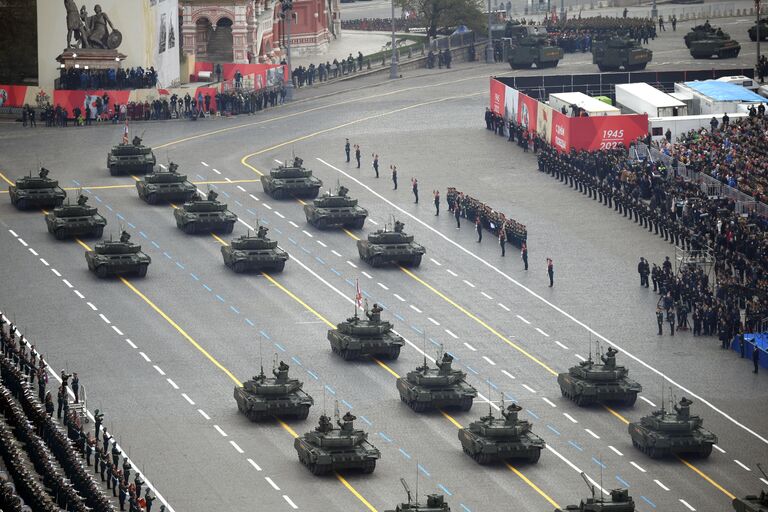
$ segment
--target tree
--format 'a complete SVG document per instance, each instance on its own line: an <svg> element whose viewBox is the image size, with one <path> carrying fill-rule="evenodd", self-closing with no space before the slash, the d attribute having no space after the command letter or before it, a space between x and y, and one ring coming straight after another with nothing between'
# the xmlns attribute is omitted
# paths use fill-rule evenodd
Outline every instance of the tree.
<svg viewBox="0 0 768 512"><path fill-rule="evenodd" d="M414 11L420 19L425 21L428 37L436 37L438 29L445 29L464 24L473 31L480 32L484 29L484 23L483 4L482 0L395 0L395 4L401 8L410 11Z"/></svg>

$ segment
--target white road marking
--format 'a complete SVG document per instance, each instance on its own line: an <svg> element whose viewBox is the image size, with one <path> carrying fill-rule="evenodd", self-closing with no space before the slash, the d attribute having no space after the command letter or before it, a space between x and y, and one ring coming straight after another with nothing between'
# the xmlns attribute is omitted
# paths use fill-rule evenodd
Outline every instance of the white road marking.
<svg viewBox="0 0 768 512"><path fill-rule="evenodd" d="M490 300L494 300L493 299L491 296L484 292L481 292L481 294L485 297Z"/></svg>
<svg viewBox="0 0 768 512"><path fill-rule="evenodd" d="M352 267L354 268L358 268L356 267L358 266L349 260L346 260L346 263Z"/></svg>
<svg viewBox="0 0 768 512"><path fill-rule="evenodd" d="M520 320L529 325L532 323L523 317L519 315L516 315Z"/></svg>
<svg viewBox="0 0 768 512"><path fill-rule="evenodd" d="M228 437L228 434L225 432L223 430L219 425L214 425L214 428L224 437Z"/></svg>
<svg viewBox="0 0 768 512"><path fill-rule="evenodd" d="M288 503L291 508L295 510L299 508L298 507L291 499L288 495L283 495L284 500Z"/></svg>
<svg viewBox="0 0 768 512"><path fill-rule="evenodd" d="M153 365L153 366L158 372L161 376L165 376L167 374L157 365Z"/></svg>
<svg viewBox="0 0 768 512"><path fill-rule="evenodd" d="M146 362L151 362L150 358L142 351L139 352L143 359L144 358Z"/></svg>
<svg viewBox="0 0 768 512"><path fill-rule="evenodd" d="M578 421L569 414L567 413L563 413L564 416L573 423L578 423Z"/></svg>
<svg viewBox="0 0 768 512"><path fill-rule="evenodd" d="M87 302L87 304L93 311L97 311L98 310L96 306L90 302Z"/></svg>
<svg viewBox="0 0 768 512"><path fill-rule="evenodd" d="M179 387L172 379L168 378L167 377L167 381L174 389L178 390L179 388Z"/></svg>
<svg viewBox="0 0 768 512"><path fill-rule="evenodd" d="M206 420L210 420L210 418L206 412L201 409L198 409L198 411Z"/></svg>
<svg viewBox="0 0 768 512"><path fill-rule="evenodd" d="M201 161L201 164L207 167L210 167L208 166L210 165L205 162Z"/></svg>
<svg viewBox="0 0 768 512"><path fill-rule="evenodd" d="M272 208L269 204L265 203L263 203L263 206L270 210L272 210Z"/></svg>
<svg viewBox="0 0 768 512"><path fill-rule="evenodd" d="M714 444L713 447L721 453L724 454L727 452L724 450L716 444Z"/></svg>
<svg viewBox="0 0 768 512"><path fill-rule="evenodd" d="M215 169L212 169L215 173L220 175L221 173L220 171L214 168Z"/></svg>
<svg viewBox="0 0 768 512"><path fill-rule="evenodd" d="M410 304L409 307L418 313L422 313L422 311L418 308L412 304Z"/></svg>
<svg viewBox="0 0 768 512"><path fill-rule="evenodd" d="M665 491L670 491L670 489L660 481L658 479L654 479L654 482Z"/></svg>
<svg viewBox="0 0 768 512"><path fill-rule="evenodd" d="M138 348L130 339L126 338L125 340L132 348L136 349Z"/></svg>
<svg viewBox="0 0 768 512"><path fill-rule="evenodd" d="M611 445L609 445L609 449L610 449L619 456L623 456L623 453L618 450L618 449Z"/></svg>
<svg viewBox="0 0 768 512"><path fill-rule="evenodd" d="M41 262L42 263L46 266L50 266L48 262L43 258L41 258L43 257L39 258Z"/></svg>
<svg viewBox="0 0 768 512"><path fill-rule="evenodd" d="M751 473L751 469L747 466L738 460L734 459L734 462L747 471L750 471Z"/></svg>
<svg viewBox="0 0 768 512"><path fill-rule="evenodd" d="M289 224L296 228L300 227L297 225L299 224L297 224L293 221L289 221Z"/></svg>
<svg viewBox="0 0 768 512"><path fill-rule="evenodd" d="M766 485L768 485L768 480L764 478L761 477L760 480Z"/></svg>
<svg viewBox="0 0 768 512"><path fill-rule="evenodd" d="M230 443L233 447L238 453L243 454L244 452L244 451L235 441L231 440L230 439Z"/></svg>
<svg viewBox="0 0 768 512"><path fill-rule="evenodd" d="M238 185L237 188L243 192L246 192L245 188L240 185Z"/></svg>
<svg viewBox="0 0 768 512"><path fill-rule="evenodd" d="M446 271L450 274L455 277L458 277L458 274L457 274L451 270L450 269L446 269Z"/></svg>
<svg viewBox="0 0 768 512"><path fill-rule="evenodd" d="M514 380L516 378L506 370L501 370L501 374L502 373L509 378Z"/></svg>
<svg viewBox="0 0 768 512"><path fill-rule="evenodd" d="M311 238L315 238L314 237L312 234L305 230L302 230L303 233L307 236Z"/></svg>
<svg viewBox="0 0 768 512"><path fill-rule="evenodd" d="M251 194L248 195L254 200L257 201L259 200L255 195Z"/></svg>
<svg viewBox="0 0 768 512"><path fill-rule="evenodd" d="M29 250L34 256L39 256L39 255L34 249L30 247Z"/></svg>
<svg viewBox="0 0 768 512"><path fill-rule="evenodd" d="M565 345L559 341L556 341L555 343L565 350L569 350L569 348Z"/></svg>
<svg viewBox="0 0 768 512"><path fill-rule="evenodd" d="M394 296L394 297L403 302L405 302L405 299L401 297L401 296L397 294L393 294Z"/></svg>
<svg viewBox="0 0 768 512"><path fill-rule="evenodd" d="M22 238L17 238L17 239L24 247L28 247L27 241L26 243Z"/></svg>
<svg viewBox="0 0 768 512"><path fill-rule="evenodd" d="M285 219L285 216L279 212L278 211L274 211L275 214L281 218Z"/></svg>
<svg viewBox="0 0 768 512"><path fill-rule="evenodd" d="M496 364L495 362L488 357L487 356L483 356L483 359L487 361L490 365L495 366Z"/></svg>
<svg viewBox="0 0 768 512"><path fill-rule="evenodd" d="M640 466L635 462L634 461L630 461L630 464L643 473L647 472L646 471L645 469Z"/></svg>
<svg viewBox="0 0 768 512"><path fill-rule="evenodd" d="M585 358L579 354L574 354L575 356L576 357L582 361L586 361L586 358Z"/></svg>
<svg viewBox="0 0 768 512"><path fill-rule="evenodd" d="M467 280L463 280L464 283L472 288L475 288L475 285L469 281Z"/></svg>
<svg viewBox="0 0 768 512"><path fill-rule="evenodd" d="M361 272L366 278L371 279L372 279L372 276L366 272L364 271Z"/></svg>
<svg viewBox="0 0 768 512"><path fill-rule="evenodd" d="M273 159L275 163L276 162L279 165L283 165L283 162L277 159Z"/></svg>
<svg viewBox="0 0 768 512"><path fill-rule="evenodd" d="M118 335L123 336L124 334L117 326L113 325L112 324L112 328Z"/></svg>
<svg viewBox="0 0 768 512"><path fill-rule="evenodd" d="M537 327L536 330L541 334L546 337L549 337L549 334L548 334L544 331L541 329Z"/></svg>
<svg viewBox="0 0 768 512"><path fill-rule="evenodd" d="M599 436L592 431L592 430L585 428L584 430L589 434L596 439L600 439L600 436Z"/></svg>
<svg viewBox="0 0 768 512"><path fill-rule="evenodd" d="M338 257L342 257L342 255L335 250L332 250L331 252Z"/></svg>
<svg viewBox="0 0 768 512"><path fill-rule="evenodd" d="M323 242L319 240L316 240L316 242L320 245L325 248L327 248L327 245Z"/></svg>
<svg viewBox="0 0 768 512"><path fill-rule="evenodd" d="M258 471L262 471L261 467L253 460L253 459L249 458L246 460Z"/></svg>
<svg viewBox="0 0 768 512"><path fill-rule="evenodd" d="M57 277L61 277L61 275L56 269L52 268L51 270Z"/></svg>
<svg viewBox="0 0 768 512"><path fill-rule="evenodd" d="M470 344L466 342L464 342L464 344L469 350L473 351L477 351L477 349L473 346Z"/></svg>
<svg viewBox="0 0 768 512"><path fill-rule="evenodd" d="M66 279L62 279L63 283L69 287L67 288L73 288L73 285Z"/></svg>
<svg viewBox="0 0 768 512"><path fill-rule="evenodd" d="M158 164L161 168L166 169L168 168L163 164Z"/></svg>
<svg viewBox="0 0 768 512"><path fill-rule="evenodd" d="M227 182L231 183L232 181L229 177L225 177L224 180Z"/></svg>
<svg viewBox="0 0 768 512"><path fill-rule="evenodd" d="M265 479L276 491L280 491L280 489L268 475Z"/></svg>
<svg viewBox="0 0 768 512"><path fill-rule="evenodd" d="M377 282L377 285L381 287L381 288L385 290L389 290L389 288L387 286L380 282Z"/></svg>
<svg viewBox="0 0 768 512"><path fill-rule="evenodd" d="M438 262L438 261L433 258L430 258L430 260L434 263L439 266L442 266L442 264Z"/></svg>
<svg viewBox="0 0 768 512"><path fill-rule="evenodd" d="M367 220L374 225L378 225L378 222L375 221L369 218Z"/></svg>
<svg viewBox="0 0 768 512"><path fill-rule="evenodd" d="M9 231L14 237L18 238L18 234L14 231L15 230L9 229Z"/></svg>
<svg viewBox="0 0 768 512"><path fill-rule="evenodd" d="M194 406L195 404L195 403L186 393L182 393L181 395L189 404Z"/></svg>
<svg viewBox="0 0 768 512"><path fill-rule="evenodd" d="M546 402L549 405L554 408L558 407L557 406L556 404L546 397L542 397L542 400Z"/></svg>
<svg viewBox="0 0 768 512"><path fill-rule="evenodd" d="M451 336L455 339L458 339L458 336L448 329L445 329L445 332Z"/></svg>
<svg viewBox="0 0 768 512"><path fill-rule="evenodd" d="M72 291L81 299L85 299L85 297L79 290L75 289Z"/></svg>
<svg viewBox="0 0 768 512"><path fill-rule="evenodd" d="M558 452L547 443L546 447L549 451L555 455L565 463L572 469L578 473L582 473L582 470L578 467L572 462ZM597 483L594 479L587 475L586 477L595 488L600 490L604 495L609 495L609 493Z"/></svg>
<svg viewBox="0 0 768 512"><path fill-rule="evenodd" d="M650 406L655 407L656 407L656 404L651 401L645 397L643 396L639 396L639 398L649 404Z"/></svg>
<svg viewBox="0 0 768 512"><path fill-rule="evenodd" d="M522 386L530 392L532 393L536 393L536 390L535 390L529 386L525 384L522 384Z"/></svg>
<svg viewBox="0 0 768 512"><path fill-rule="evenodd" d="M99 316L105 323L110 324L111 324L111 322L102 312Z"/></svg>
<svg viewBox="0 0 768 512"><path fill-rule="evenodd" d="M440 325L440 323L434 319L430 317L428 317L428 320L435 325L438 326Z"/></svg>
<svg viewBox="0 0 768 512"><path fill-rule="evenodd" d="M696 511L696 509L683 499L679 499L679 501L691 511L694 512Z"/></svg>
<svg viewBox="0 0 768 512"><path fill-rule="evenodd" d="M498 303L497 305L508 312L511 310L508 307L501 303Z"/></svg>

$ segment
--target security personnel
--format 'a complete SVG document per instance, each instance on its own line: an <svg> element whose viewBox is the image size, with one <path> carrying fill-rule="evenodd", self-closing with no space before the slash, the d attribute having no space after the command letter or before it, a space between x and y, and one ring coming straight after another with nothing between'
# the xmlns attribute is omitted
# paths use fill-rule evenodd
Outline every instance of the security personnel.
<svg viewBox="0 0 768 512"><path fill-rule="evenodd" d="M155 500L156 498L155 496L151 494L151 491L148 487L145 492L145 496L144 498L146 506L146 512L151 512L152 504Z"/></svg>
<svg viewBox="0 0 768 512"><path fill-rule="evenodd" d="M674 310L675 309L671 308L667 311L667 320L670 325L670 330L671 336L674 336L675 326L675 315Z"/></svg>
<svg viewBox="0 0 768 512"><path fill-rule="evenodd" d="M64 384L59 386L58 397L58 401L57 418L62 419L62 413L64 405L67 399L66 394L66 389Z"/></svg>
<svg viewBox="0 0 768 512"><path fill-rule="evenodd" d="M99 439L99 435L102 423L103 423L104 414L99 411L101 410L97 409L96 409L94 414L95 432L95 439L97 440Z"/></svg>
<svg viewBox="0 0 768 512"><path fill-rule="evenodd" d="M521 250L521 259L523 260L524 264L524 270L528 271L528 255L527 242L523 241L522 243Z"/></svg>
<svg viewBox="0 0 768 512"><path fill-rule="evenodd" d="M656 317L658 326L658 335L662 335L663 334L662 327L663 329L664 316L661 307L657 307L656 313Z"/></svg>
<svg viewBox="0 0 768 512"><path fill-rule="evenodd" d="M483 230L479 214L476 218L475 227L478 236L477 243L481 243L482 239L482 230Z"/></svg>
<svg viewBox="0 0 768 512"><path fill-rule="evenodd" d="M346 156L346 162L349 163L350 161L350 156L351 148L350 143L348 138L347 137L345 144L344 149Z"/></svg>
<svg viewBox="0 0 768 512"><path fill-rule="evenodd" d="M755 342L753 348L752 361L753 359L754 368L753 373L757 374L758 373L759 361L759 349L755 339Z"/></svg>
<svg viewBox="0 0 768 512"><path fill-rule="evenodd" d="M505 230L503 225L499 232L499 242L501 249L501 256L504 257L505 255L506 235Z"/></svg>

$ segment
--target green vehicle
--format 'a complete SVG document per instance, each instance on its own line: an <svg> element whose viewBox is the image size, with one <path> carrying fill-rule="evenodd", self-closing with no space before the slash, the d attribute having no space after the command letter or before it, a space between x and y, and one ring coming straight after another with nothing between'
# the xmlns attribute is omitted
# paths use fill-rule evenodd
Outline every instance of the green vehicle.
<svg viewBox="0 0 768 512"><path fill-rule="evenodd" d="M761 18L758 24L753 25L748 31L748 34L751 41L756 42L758 35L758 25L759 29L760 41L765 41L768 37L768 18Z"/></svg>
<svg viewBox="0 0 768 512"><path fill-rule="evenodd" d="M733 500L732 505L736 512L768 512L768 493L761 489L759 496L755 495L748 495L743 498L737 498ZM762 473L766 480L768 480L768 476L759 463L757 464L758 469Z"/></svg>
<svg viewBox="0 0 768 512"><path fill-rule="evenodd" d="M428 494L427 499L425 504L419 503L417 495L415 500L412 499L411 492L405 480L402 477L400 480L406 492L407 498L407 503L402 503L396 506L394 510L386 510L383 512L452 512L443 495L437 494Z"/></svg>
<svg viewBox="0 0 768 512"><path fill-rule="evenodd" d="M425 356L423 365L408 373L406 377L402 377L397 380L396 385L402 401L417 412L423 412L430 409L457 408L463 411L469 411L477 394L477 390L466 382L466 373L452 368L453 357L449 353L444 353L441 361L436 362L437 369L433 369L428 366Z"/></svg>
<svg viewBox="0 0 768 512"><path fill-rule="evenodd" d="M106 219L100 215L95 207L87 206L87 197L81 194L76 205L67 204L54 208L52 212L47 213L45 219L49 233L53 234L57 240L62 240L70 237L81 236L91 236L96 238L100 238L107 223Z"/></svg>
<svg viewBox="0 0 768 512"><path fill-rule="evenodd" d="M357 246L360 258L366 263L374 267L378 267L390 263L415 267L420 265L422 257L426 252L424 247L414 242L414 237L403 232L404 224L399 221L395 221L394 230L390 231L386 228L369 234L367 240L357 240Z"/></svg>
<svg viewBox="0 0 768 512"><path fill-rule="evenodd" d="M17 209L22 210L52 207L57 207L61 205L66 197L66 193L59 185L57 180L48 178L49 170L41 167L37 176L30 175L18 178L14 184L9 187L9 194L11 202Z"/></svg>
<svg viewBox="0 0 768 512"><path fill-rule="evenodd" d="M533 464L539 461L541 451L545 446L545 442L531 431L532 424L528 421L518 419L518 413L522 408L514 403L509 406L505 410L502 402L501 418L494 417L489 403L489 414L478 421L471 422L469 427L459 429L458 436L464 452L481 465L499 461L516 460L523 460Z"/></svg>
<svg viewBox="0 0 768 512"><path fill-rule="evenodd" d="M237 403L239 411L252 421L259 421L274 417L282 418L291 417L302 421L308 417L309 409L314 403L312 397L303 391L303 383L297 379L289 378L288 373L290 367L281 360L279 365L272 370L274 377L266 377L262 366L260 374L234 388L234 397Z"/></svg>
<svg viewBox="0 0 768 512"><path fill-rule="evenodd" d="M716 435L704 429L701 417L690 414L690 405L694 402L684 397L674 407L675 413L668 412L663 409L654 412L648 416L642 417L639 422L630 422L628 429L634 446L652 458L661 458L668 455L681 453L692 454L705 458L711 454L712 447L718 440Z"/></svg>
<svg viewBox="0 0 768 512"><path fill-rule="evenodd" d="M592 359L591 354L587 361L583 361L576 366L569 368L568 372L558 374L558 382L563 396L567 397L579 406L605 402L620 402L627 406L633 406L638 395L642 390L642 385L628 378L628 370L623 366L617 366L615 356L619 352L609 346L607 353L601 356L602 364L595 363Z"/></svg>
<svg viewBox="0 0 768 512"><path fill-rule="evenodd" d="M146 276L148 267L152 259L141 251L141 246L130 242L130 234L123 230L119 241L103 241L97 244L94 249L86 252L85 257L90 271L94 272L99 278L105 278L112 275L135 274L140 277Z"/></svg>
<svg viewBox="0 0 768 512"><path fill-rule="evenodd" d="M730 38L729 34L723 32L720 27L713 33L709 33L706 37L692 41L689 49L692 57L696 59L708 59L716 56L718 59L733 58L737 57L740 51L741 47L740 43Z"/></svg>
<svg viewBox="0 0 768 512"><path fill-rule="evenodd" d="M304 204L304 210L308 223L319 229L324 229L330 227L345 227L355 229L362 229L368 213L366 209L358 205L358 200L347 196L348 190L345 186L339 186L336 194L328 193L308 204Z"/></svg>
<svg viewBox="0 0 768 512"><path fill-rule="evenodd" d="M292 165L288 166L282 165L275 169L270 170L269 175L263 175L260 179L264 192L275 199L286 199L292 197L299 197L316 198L322 185L322 181L312 175L312 171L303 167L303 161L300 157L295 157Z"/></svg>
<svg viewBox="0 0 768 512"><path fill-rule="evenodd" d="M150 147L142 145L142 137L134 136L132 144L122 143L113 147L107 156L107 166L112 176L133 173L151 173L156 163L156 159Z"/></svg>
<svg viewBox="0 0 768 512"><path fill-rule="evenodd" d="M289 254L277 246L277 242L266 237L268 231L266 227L260 226L256 236L244 235L232 240L229 245L222 246L221 250L225 265L237 273L252 271L270 270L276 272L280 272L284 269L285 263L289 258Z"/></svg>
<svg viewBox="0 0 768 512"><path fill-rule="evenodd" d="M218 194L214 191L210 190L205 200L195 200L184 203L182 207L174 210L174 215L178 228L188 234L204 232L231 233L237 220L237 216L227 209L227 205L217 201Z"/></svg>
<svg viewBox="0 0 768 512"><path fill-rule="evenodd" d="M512 69L529 69L535 64L537 68L555 68L564 55L563 49L549 43L546 27L519 24L518 22L507 22L505 30L505 44L509 63Z"/></svg>
<svg viewBox="0 0 768 512"><path fill-rule="evenodd" d="M610 39L602 41L595 41L592 47L593 64L596 64L601 72L622 70L629 71L637 71L645 69L647 65L652 59L653 55L652 51L639 45L633 40L621 37L614 37Z"/></svg>
<svg viewBox="0 0 768 512"><path fill-rule="evenodd" d="M569 511L588 512L635 512L635 504L627 489L618 489L610 490L610 497L604 497L601 492L597 498L596 496L595 487L591 484L583 471L581 475L591 492L591 497L581 501L579 505L569 505L563 509L555 509L555 512L565 512Z"/></svg>
<svg viewBox="0 0 768 512"><path fill-rule="evenodd" d="M170 161L168 171L159 171L148 174L136 182L136 187L140 198L150 204L156 204L160 202L186 202L192 200L197 193L197 187L187 180L187 175L177 173L178 165Z"/></svg>
<svg viewBox="0 0 768 512"><path fill-rule="evenodd" d="M341 420L336 419L338 428L334 427L329 417L324 414L320 416L318 427L296 438L294 443L300 462L308 468L312 474L318 476L327 474L334 471L352 469L360 470L366 474L374 473L376 462L381 456L380 451L368 441L368 434L362 430L355 429L353 422L357 418L348 411Z"/></svg>
<svg viewBox="0 0 768 512"><path fill-rule="evenodd" d="M391 360L396 360L399 356L401 348L404 344L404 339L392 331L393 326L390 322L381 320L381 313L384 309L375 303L369 312L366 307L365 314L366 318L360 318L356 310L354 316L338 324L336 329L328 330L327 337L331 344L332 352L347 360L353 360L367 355L385 357Z"/></svg>
<svg viewBox="0 0 768 512"><path fill-rule="evenodd" d="M693 27L684 37L684 41L687 48L690 48L693 42L699 40L707 39L710 35L715 33L715 29L710 25L708 20L702 25L698 25Z"/></svg>

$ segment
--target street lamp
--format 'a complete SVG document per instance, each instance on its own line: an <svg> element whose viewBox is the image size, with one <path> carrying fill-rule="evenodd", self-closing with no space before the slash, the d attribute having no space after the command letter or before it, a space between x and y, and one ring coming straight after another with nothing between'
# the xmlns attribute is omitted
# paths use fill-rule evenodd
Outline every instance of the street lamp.
<svg viewBox="0 0 768 512"><path fill-rule="evenodd" d="M755 73L759 81L760 73L760 68L761 46L760 42L761 36L761 25L760 20L761 0L755 0L756 12L756 62Z"/></svg>
<svg viewBox="0 0 768 512"><path fill-rule="evenodd" d="M286 100L290 102L293 98L293 83L291 59L291 32L292 10L292 0L281 0L281 8L282 10L281 15L286 21L286 37L287 41L286 46L286 59L288 70L288 82L286 85Z"/></svg>
<svg viewBox="0 0 768 512"><path fill-rule="evenodd" d="M395 31L394 0L391 0L391 38L392 52L390 70L390 79L396 79L399 77L398 62L398 58L396 46L395 35Z"/></svg>
<svg viewBox="0 0 768 512"><path fill-rule="evenodd" d="M491 0L488 0L488 43L486 47L486 64L494 64L494 54L492 34L492 19L491 4Z"/></svg>

